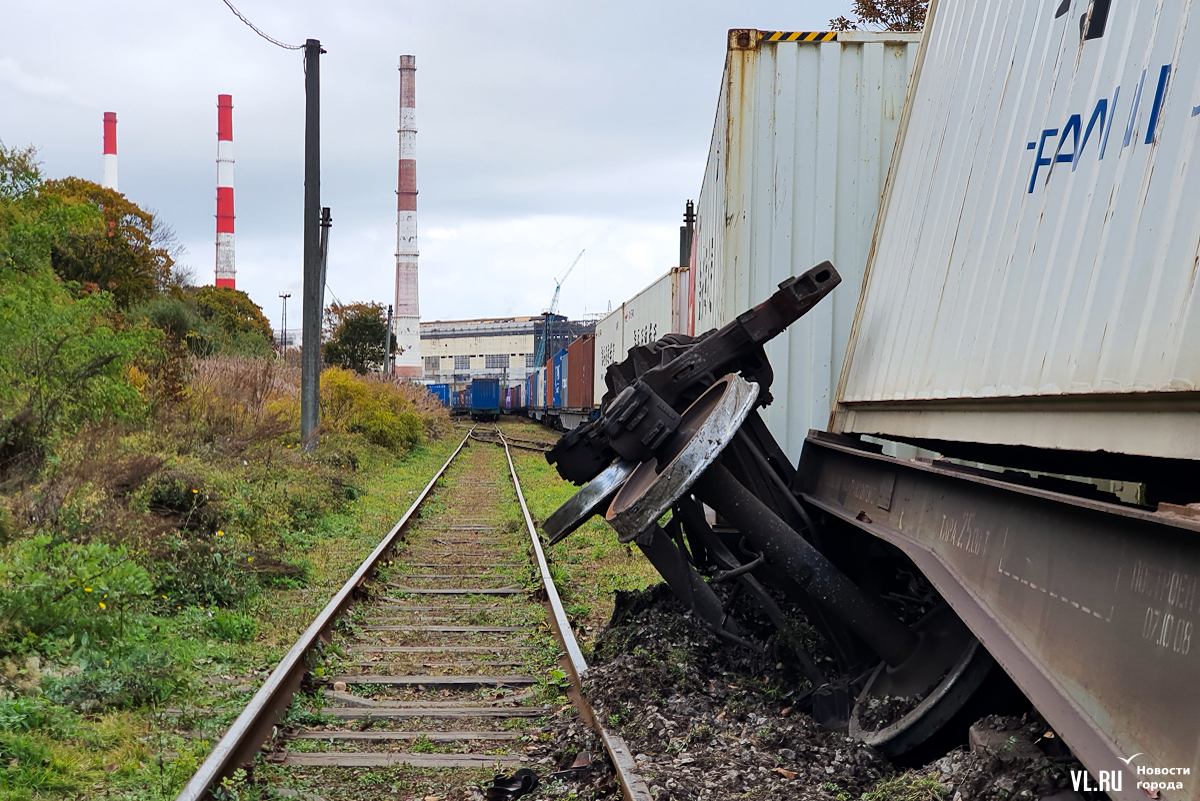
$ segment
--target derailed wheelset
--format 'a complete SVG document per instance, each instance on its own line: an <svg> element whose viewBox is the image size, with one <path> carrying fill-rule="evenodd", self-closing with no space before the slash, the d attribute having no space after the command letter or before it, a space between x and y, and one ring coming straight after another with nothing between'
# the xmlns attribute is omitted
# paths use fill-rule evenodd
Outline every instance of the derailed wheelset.
<svg viewBox="0 0 1200 801"><path fill-rule="evenodd" d="M732 597L747 596L785 637L797 671L812 683L815 716L826 725L849 732L891 756L907 753L932 737L976 696L995 663L958 617L927 586L921 600L897 608L897 601L911 595L918 573L898 551L829 522L819 524L791 490L797 474L757 411L770 403L773 374L763 346L830 293L842 280L832 265L828 261L780 284L778 292L724 327L693 338L678 334L630 350L626 360L607 368L607 391L599 418L564 435L546 457L564 478L586 486L544 522L553 545L595 514L603 514L622 542L636 544L692 613L725 641L753 648L732 612ZM836 669L804 650L778 600L780 596L799 607L828 644ZM723 601L711 584L736 581L730 601ZM658 524L670 512L669 524Z"/></svg>

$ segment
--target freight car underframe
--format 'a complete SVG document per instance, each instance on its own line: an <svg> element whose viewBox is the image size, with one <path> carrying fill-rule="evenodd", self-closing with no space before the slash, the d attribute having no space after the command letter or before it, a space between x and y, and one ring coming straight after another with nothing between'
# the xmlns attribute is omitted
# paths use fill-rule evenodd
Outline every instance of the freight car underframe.
<svg viewBox="0 0 1200 801"><path fill-rule="evenodd" d="M1200 519L1099 500L1085 495L1045 490L1023 473L1003 473L938 461L897 459L858 439L812 431L794 471L754 410L772 379L760 347L830 291L839 279L827 277L804 291L784 286L770 301L694 342L676 338L642 350L611 370L602 418L565 437L548 457L568 479L592 481L544 524L554 543L596 512L604 513L623 541L636 542L681 599L726 640L749 644L709 582L734 581L785 634L791 627L775 599L781 594L801 607L836 654L840 674L829 676L803 648L793 648L799 672L824 689L815 696L814 713L894 756L919 749L966 715L987 711L994 658L1094 775L1106 779L1113 798L1138 797L1136 769L1125 757L1142 751L1147 768L1198 769L1194 735L1200 704L1189 689L1200 676L1189 650L1200 596L1200 551L1193 543ZM899 695L916 703L882 725L865 723L872 707ZM726 526L709 526L700 503L716 509ZM713 366L731 369L723 378L711 379ZM839 700L850 697L854 708L838 710ZM669 509L672 515L664 529L657 523ZM781 295L791 311L779 316ZM805 276L821 278L820 266Z"/></svg>

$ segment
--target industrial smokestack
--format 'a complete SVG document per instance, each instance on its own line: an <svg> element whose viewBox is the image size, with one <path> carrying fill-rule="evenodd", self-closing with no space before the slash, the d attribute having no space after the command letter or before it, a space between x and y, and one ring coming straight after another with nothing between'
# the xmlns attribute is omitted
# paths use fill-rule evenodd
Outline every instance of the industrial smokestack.
<svg viewBox="0 0 1200 801"><path fill-rule="evenodd" d="M394 373L401 377L419 378L422 374L420 350L419 325L416 160L415 77L415 55L402 55L399 62L400 82L400 125L399 132L398 207L394 328L397 344Z"/></svg>
<svg viewBox="0 0 1200 801"><path fill-rule="evenodd" d="M115 112L105 112L103 116L104 124L103 151L103 186L114 191L118 191L117 154L117 148L116 127L117 121Z"/></svg>
<svg viewBox="0 0 1200 801"><path fill-rule="evenodd" d="M232 95L220 94L218 100L217 194L215 286L235 288L234 208L232 106Z"/></svg>

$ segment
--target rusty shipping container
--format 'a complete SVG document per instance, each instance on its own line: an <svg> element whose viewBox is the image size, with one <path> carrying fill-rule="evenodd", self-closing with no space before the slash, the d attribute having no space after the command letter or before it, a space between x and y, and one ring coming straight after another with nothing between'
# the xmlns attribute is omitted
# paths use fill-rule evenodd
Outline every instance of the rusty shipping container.
<svg viewBox="0 0 1200 801"><path fill-rule="evenodd" d="M776 374L771 391L777 400L763 412L768 426L790 457L797 458L809 428L827 428L897 131L920 36L915 33L840 32L802 35L754 30L731 30L708 159L697 205L691 276L692 331L697 334L726 324L743 311L767 299L781 281L827 259L834 263L844 280L832 295L766 347Z"/></svg>
<svg viewBox="0 0 1200 801"><path fill-rule="evenodd" d="M1200 460L1200 294L1196 280L1200 235L1200 179L1200 115L1200 30L1189 25L1191 4L1180 0L1146 3L983 4L944 0L929 31L898 145L840 386L835 430L920 439Z"/></svg>
<svg viewBox="0 0 1200 801"><path fill-rule="evenodd" d="M565 407L572 409L590 409L593 405L593 399L596 337L585 334L570 344L567 350L567 367L568 377L566 387Z"/></svg>

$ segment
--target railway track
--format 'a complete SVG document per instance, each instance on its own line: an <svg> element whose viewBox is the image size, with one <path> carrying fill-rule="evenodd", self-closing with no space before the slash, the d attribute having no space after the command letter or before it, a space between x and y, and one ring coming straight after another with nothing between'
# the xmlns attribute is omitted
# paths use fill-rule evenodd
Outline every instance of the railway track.
<svg viewBox="0 0 1200 801"><path fill-rule="evenodd" d="M237 771L265 762L280 784L307 788L323 799L412 796L470 797L497 775L532 767L544 777L556 767L531 764L525 748L544 720L565 708L548 704L558 693L546 683L563 684L582 721L598 730L626 800L650 798L622 741L597 724L580 690L579 676L587 670L552 580L509 453L511 445L498 428L482 439L472 429L398 522L288 652L181 793L180 801L218 797L223 782L247 780ZM499 444L472 446L472 440Z"/></svg>

